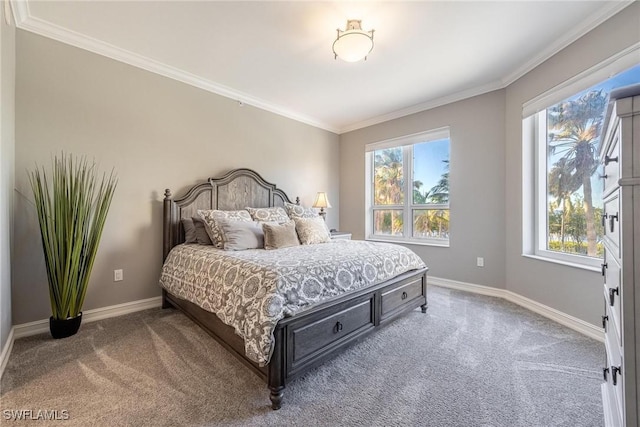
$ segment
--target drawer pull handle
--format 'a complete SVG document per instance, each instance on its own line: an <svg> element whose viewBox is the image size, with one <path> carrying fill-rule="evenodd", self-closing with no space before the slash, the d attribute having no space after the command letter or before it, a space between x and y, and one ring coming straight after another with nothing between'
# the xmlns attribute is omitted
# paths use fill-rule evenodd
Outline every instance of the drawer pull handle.
<svg viewBox="0 0 640 427"><path fill-rule="evenodd" d="M615 387L617 384L617 377L620 373L621 374L621 367L611 366L612 382Z"/></svg>
<svg viewBox="0 0 640 427"><path fill-rule="evenodd" d="M617 287L615 288L610 288L609 291L609 298L610 306L614 306L615 298L615 294L619 294L619 288Z"/></svg>
<svg viewBox="0 0 640 427"><path fill-rule="evenodd" d="M605 156L604 161L604 165L606 166L611 162L615 162L617 163L619 159L618 156L614 157Z"/></svg>
<svg viewBox="0 0 640 427"><path fill-rule="evenodd" d="M603 368L603 375L604 381L607 381L608 380L608 376L609 368Z"/></svg>
<svg viewBox="0 0 640 427"><path fill-rule="evenodd" d="M607 213L603 213L601 217L601 221L602 227L605 227L605 223L607 218L608 218L608 217ZM605 228L605 232L606 232L606 228Z"/></svg>
<svg viewBox="0 0 640 427"><path fill-rule="evenodd" d="M408 295L407 292L403 292L401 298L403 300L407 299Z"/></svg>
<svg viewBox="0 0 640 427"><path fill-rule="evenodd" d="M606 270L608 267L608 263L603 263L602 265L601 263L601 268L602 276L604 277L606 274Z"/></svg>
<svg viewBox="0 0 640 427"><path fill-rule="evenodd" d="M334 333L337 333L343 330L343 325L342 323L338 321L335 326L334 329Z"/></svg>
<svg viewBox="0 0 640 427"><path fill-rule="evenodd" d="M603 315L602 318L602 326L606 333L607 328L607 324L608 320L609 319L607 315Z"/></svg>
<svg viewBox="0 0 640 427"><path fill-rule="evenodd" d="M599 178L602 179L607 179L608 177L608 175L606 174L602 175L599 175Z"/></svg>
<svg viewBox="0 0 640 427"><path fill-rule="evenodd" d="M614 220L617 221L618 219L618 213L614 214L616 215L610 215L609 217L610 227L610 231L613 232L614 230Z"/></svg>

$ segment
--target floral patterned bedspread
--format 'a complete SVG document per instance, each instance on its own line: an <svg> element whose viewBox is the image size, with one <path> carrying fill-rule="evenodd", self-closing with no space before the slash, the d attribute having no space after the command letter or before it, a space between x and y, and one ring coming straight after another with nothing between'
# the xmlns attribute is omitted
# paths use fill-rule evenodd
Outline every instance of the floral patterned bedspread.
<svg viewBox="0 0 640 427"><path fill-rule="evenodd" d="M305 245L275 250L258 249L233 252L196 244L185 244L174 247L168 256L161 272L160 285L172 294L196 304L206 310L215 313L224 323L233 327L238 335L244 339L246 355L263 367L269 362L273 345L273 332L278 321L315 304L347 292L377 284L405 272L426 266L413 251L399 245L361 241L336 240L326 244Z"/></svg>

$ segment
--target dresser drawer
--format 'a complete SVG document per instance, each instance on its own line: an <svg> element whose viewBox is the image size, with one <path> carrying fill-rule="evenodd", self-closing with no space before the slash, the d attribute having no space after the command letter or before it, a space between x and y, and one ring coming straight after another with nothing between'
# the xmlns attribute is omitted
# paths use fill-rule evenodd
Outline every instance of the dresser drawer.
<svg viewBox="0 0 640 427"><path fill-rule="evenodd" d="M604 229L604 238L616 257L620 258L620 219L619 192L617 191L604 202L604 213L601 219Z"/></svg>
<svg viewBox="0 0 640 427"><path fill-rule="evenodd" d="M604 182L603 187L603 195L607 195L612 191L617 188L620 177L620 146L619 142L620 134L618 130L613 136L611 143L603 160L604 169L603 178Z"/></svg>
<svg viewBox="0 0 640 427"><path fill-rule="evenodd" d="M608 323L613 326L607 329L616 329L618 342L622 342L620 333L621 329L621 295L622 291L620 286L621 280L621 269L615 257L609 255L609 251L605 250L604 259L602 266L602 270L604 274L604 295L608 312Z"/></svg>
<svg viewBox="0 0 640 427"><path fill-rule="evenodd" d="M606 361L607 359L604 375L607 386L611 392L611 402L612 406L618 413L621 420L623 414L622 405L624 393L623 374L623 364L620 347L617 342L617 338L612 334L605 334Z"/></svg>
<svg viewBox="0 0 640 427"><path fill-rule="evenodd" d="M425 297L423 285L421 277L410 281L394 289L383 291L381 295L381 320L391 316L409 305L416 305L417 300L423 300Z"/></svg>
<svg viewBox="0 0 640 427"><path fill-rule="evenodd" d="M292 367L295 368L309 357L323 351L329 351L333 345L353 337L366 329L374 327L374 299L373 295L355 306L338 311L328 317L319 318L316 322L304 325L293 324L289 326L290 339L294 341L292 346L293 350Z"/></svg>
<svg viewBox="0 0 640 427"><path fill-rule="evenodd" d="M605 421L605 427L619 427L623 425L621 421L624 413L622 403L617 390L621 385L618 376L616 378L616 385L613 384L613 378L611 374L611 367L613 366L608 356L605 359L605 366L603 372L605 380L602 387Z"/></svg>

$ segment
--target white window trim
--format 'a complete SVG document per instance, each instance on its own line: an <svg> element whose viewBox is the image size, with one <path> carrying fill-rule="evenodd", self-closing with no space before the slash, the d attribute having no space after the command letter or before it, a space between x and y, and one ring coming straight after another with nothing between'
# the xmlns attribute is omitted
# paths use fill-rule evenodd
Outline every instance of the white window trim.
<svg viewBox="0 0 640 427"><path fill-rule="evenodd" d="M529 189L525 188L527 180L523 178L523 196L533 191L532 198L532 206L528 209L522 209L525 214L529 213L531 220L529 224L529 231L532 235L530 239L524 238L523 256L528 256L536 259L549 261L573 267L583 268L592 271L598 271L603 259L574 254L552 251L547 249L547 230L548 226L547 205L547 165L546 138L542 138L546 133L546 115L544 110L536 113L523 121L523 139L524 145L523 156L526 160L526 152L532 153L533 161L529 160L532 175L530 181L531 185ZM526 149L527 142L532 145L531 149ZM523 173L527 168L523 164ZM523 219L523 226L528 222ZM526 138L524 133L530 133Z"/></svg>
<svg viewBox="0 0 640 427"><path fill-rule="evenodd" d="M413 237L413 210L420 209L446 209L450 211L450 204L413 205L412 188L414 167L413 162L413 144L427 142L447 138L451 141L449 126L429 131L372 143L366 145L365 162L365 202L366 206L365 213L365 240L396 243L401 243L440 247L450 247L450 239L440 239L420 237ZM404 180L405 203L401 205L389 205L374 207L372 196L374 181L373 173L374 151L389 148L403 147L403 165L410 165L411 176ZM403 236L387 236L373 234L373 211L379 210L401 209L408 212L408 220L403 221Z"/></svg>
<svg viewBox="0 0 640 427"><path fill-rule="evenodd" d="M602 259L575 254L570 254L546 250L547 227L546 201L546 146L540 145L539 132L546 132L546 116L540 113L547 108L612 76L638 64L637 56L640 49L640 42L628 48L527 102L523 106L523 153L522 207L523 211L523 251L522 256L600 273ZM541 185L543 180L536 177L544 177L545 186Z"/></svg>

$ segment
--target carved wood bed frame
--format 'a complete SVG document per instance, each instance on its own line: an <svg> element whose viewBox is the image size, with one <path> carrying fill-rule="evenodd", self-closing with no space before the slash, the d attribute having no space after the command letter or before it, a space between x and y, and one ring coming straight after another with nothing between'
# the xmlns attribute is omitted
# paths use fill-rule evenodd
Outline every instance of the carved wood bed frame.
<svg viewBox="0 0 640 427"><path fill-rule="evenodd" d="M280 320L274 332L275 344L269 364L262 367L245 356L243 339L235 333L233 328L225 324L215 315L190 302L177 297L162 289L162 308L175 307L182 311L267 383L273 410L281 408L285 384L339 353L342 349L398 316L420 306L424 314L427 308L426 268L405 273L374 286L348 293L340 297L318 305L291 317ZM285 202L291 203L289 197L274 185L266 181L255 171L248 169L235 169L220 178L211 178L206 182L195 185L182 197L173 200L169 189L165 190L163 224L163 261L174 246L184 242L184 231L181 225L181 219L197 216L197 209L239 210L248 207L263 207L284 206Z"/></svg>

